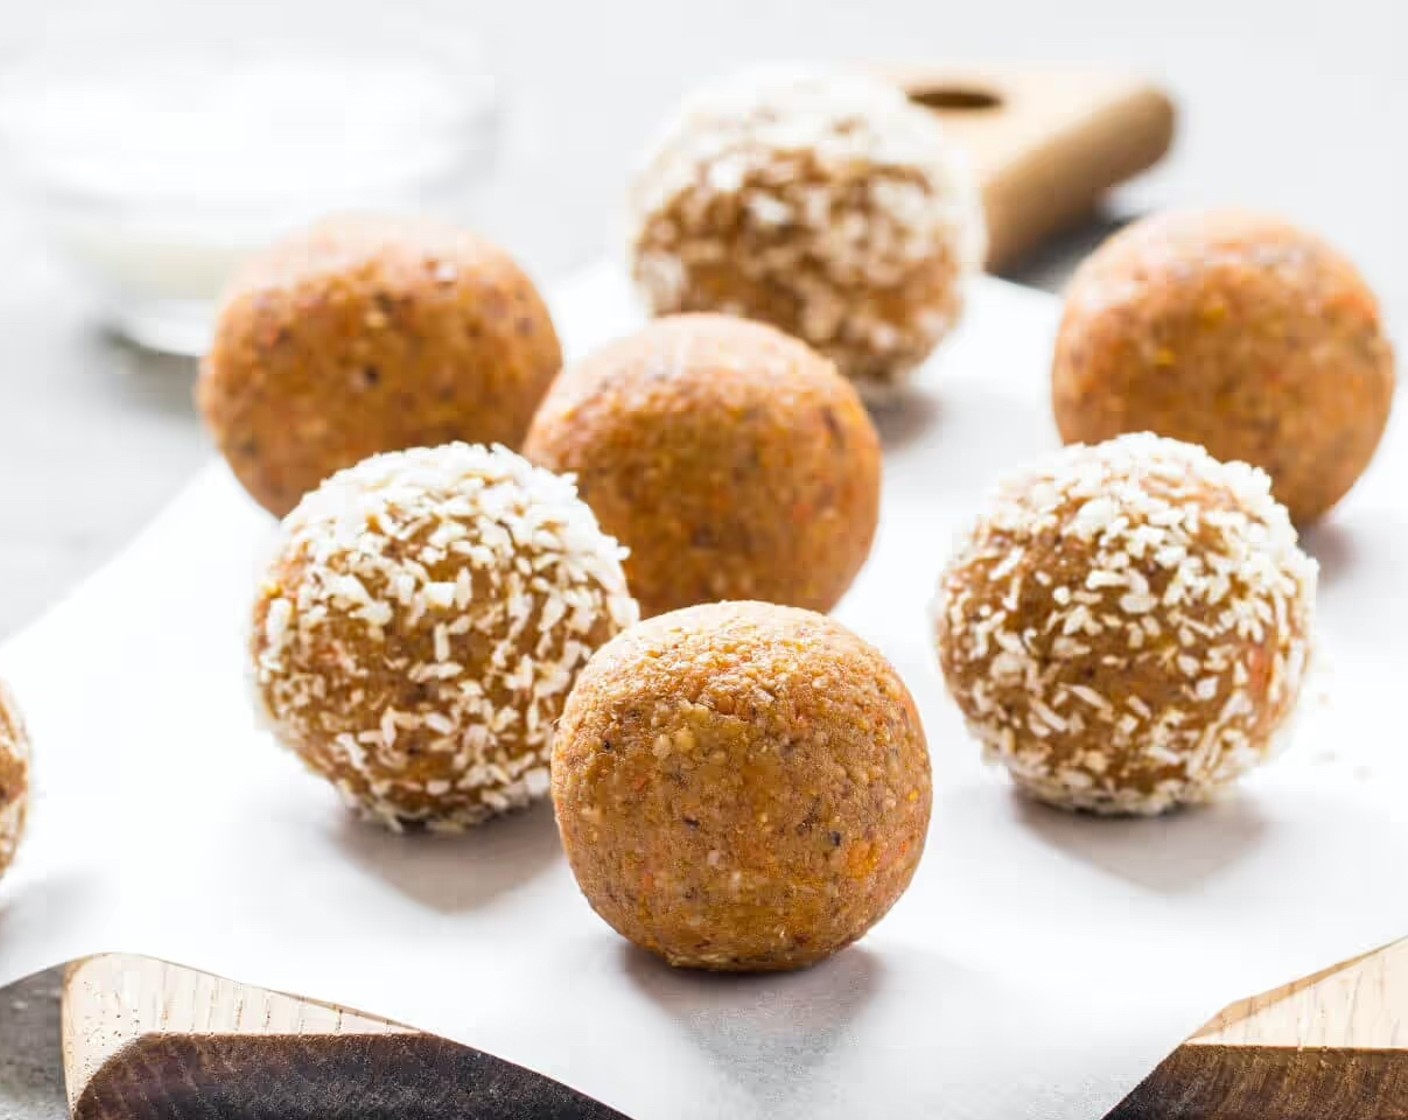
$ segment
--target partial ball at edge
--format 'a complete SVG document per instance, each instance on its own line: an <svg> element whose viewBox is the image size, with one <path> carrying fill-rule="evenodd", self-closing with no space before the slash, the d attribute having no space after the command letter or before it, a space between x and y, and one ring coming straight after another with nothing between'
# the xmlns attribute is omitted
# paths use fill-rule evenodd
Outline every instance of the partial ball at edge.
<svg viewBox="0 0 1408 1120"><path fill-rule="evenodd" d="M0 875L4 874L12 864L23 837L27 821L30 797L30 770L32 750L29 735L17 702L9 687L0 682Z"/></svg>

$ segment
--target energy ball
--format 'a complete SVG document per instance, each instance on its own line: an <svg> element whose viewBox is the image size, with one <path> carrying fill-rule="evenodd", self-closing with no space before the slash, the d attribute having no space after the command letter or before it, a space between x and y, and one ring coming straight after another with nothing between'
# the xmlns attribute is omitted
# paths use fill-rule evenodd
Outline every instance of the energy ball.
<svg viewBox="0 0 1408 1120"><path fill-rule="evenodd" d="M726 971L765 971L801 968L822 960L862 936L904 893L921 858L931 809L930 763L920 719L904 683L882 655L836 622L811 612L763 603L707 604L658 617L625 632L593 656L568 700L553 750L552 785L559 826L570 866L592 907L625 938L677 966Z"/></svg>
<svg viewBox="0 0 1408 1120"><path fill-rule="evenodd" d="M278 739L313 771L333 783L354 810L397 831L409 823L450 832L523 805L547 793L551 729L578 672L595 649L638 617L626 588L619 545L603 533L568 481L540 470L506 449L454 444L376 456L337 474L303 500L282 525L282 540L254 605L251 649L258 699Z"/></svg>
<svg viewBox="0 0 1408 1120"><path fill-rule="evenodd" d="M1301 689L1310 654L1317 567L1300 549L1286 511L1271 496L1268 476L1244 463L1219 463L1199 447L1137 433L1093 447L1077 446L1003 484L941 578L935 612L938 650L949 690L991 759L1006 765L1020 791L1055 806L1107 814L1156 814L1181 804L1205 801L1272 754Z"/></svg>
<svg viewBox="0 0 1408 1120"><path fill-rule="evenodd" d="M1344 496L1368 466L1386 426L1395 384L1394 359L1375 298L1352 264L1323 241L1275 218L1233 211L1171 213L1145 220L1113 237L1081 267L1071 285L1054 361L1053 392L1056 421L1066 442L1095 442L1142 429L1202 445L1221 460L1244 460L1270 473L1274 493L1298 524L1316 520Z"/></svg>
<svg viewBox="0 0 1408 1120"><path fill-rule="evenodd" d="M31 748L27 731L15 700L8 688L0 683L0 874L4 873L12 862L24 832L29 804Z"/></svg>
<svg viewBox="0 0 1408 1120"><path fill-rule="evenodd" d="M653 312L720 311L766 321L804 340L837 363L868 395L883 399L928 356L961 316L965 281L981 265L986 237L977 180L932 113L912 103L899 88L879 78L848 72L774 71L741 75L703 90L685 104L633 183L629 206L629 239L636 285Z"/></svg>
<svg viewBox="0 0 1408 1120"><path fill-rule="evenodd" d="M470 234L425 220L357 216L330 219L282 241L255 259L237 277L225 298L197 387L198 403L208 428L239 480L259 503L280 517L328 476L379 452L458 441L520 445L536 406L561 364L561 351L547 308L528 277L500 249Z"/></svg>
<svg viewBox="0 0 1408 1120"><path fill-rule="evenodd" d="M718 315L695 314L660 318L636 334L606 346L561 374L530 429L524 454L552 470L576 473L580 492L607 530L630 548L626 574L645 616L721 599L759 599L825 611L836 604L868 557L878 518L881 464L879 438L855 390L827 361L803 344L766 325Z"/></svg>

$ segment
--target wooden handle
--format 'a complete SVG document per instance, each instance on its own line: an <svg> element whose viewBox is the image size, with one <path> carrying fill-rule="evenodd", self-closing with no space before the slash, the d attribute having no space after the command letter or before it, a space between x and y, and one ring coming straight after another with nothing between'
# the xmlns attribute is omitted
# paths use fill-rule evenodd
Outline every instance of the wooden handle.
<svg viewBox="0 0 1408 1120"><path fill-rule="evenodd" d="M982 185L989 230L988 268L997 269L1011 264L1045 240L1087 217L1107 190L1154 164L1166 153L1172 141L1175 112L1169 97L1153 86L1137 79L1098 73L910 68L889 70L913 100L937 112L957 142L969 151Z"/></svg>
<svg viewBox="0 0 1408 1120"><path fill-rule="evenodd" d="M1173 1052L1106 1120L1408 1120L1408 943L1407 939L1296 982L1230 1006Z"/></svg>
<svg viewBox="0 0 1408 1120"><path fill-rule="evenodd" d="M364 1120L369 1117L423 1120L522 1118L529 1120L626 1120L618 1113L546 1077L493 1056L368 1014L248 986L148 958L107 954L75 963L65 981L62 1025L65 1074L72 1120Z"/></svg>

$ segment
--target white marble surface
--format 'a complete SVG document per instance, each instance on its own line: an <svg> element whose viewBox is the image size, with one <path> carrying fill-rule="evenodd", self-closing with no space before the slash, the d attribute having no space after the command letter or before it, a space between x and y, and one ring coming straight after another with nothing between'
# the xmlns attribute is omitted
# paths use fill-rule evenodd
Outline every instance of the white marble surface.
<svg viewBox="0 0 1408 1120"><path fill-rule="evenodd" d="M446 8L487 35L508 89L511 115L507 152L481 223L547 282L595 256L610 243L611 222L629 159L676 97L704 77L746 62L777 57L1095 63L1141 70L1161 78L1179 99L1184 121L1177 151L1164 167L1113 199L1116 215L1172 204L1238 203L1277 209L1322 230L1357 258L1383 294L1399 334L1408 326L1408 273L1400 262L1399 210L1408 192L1408 171L1396 125L1408 118L1408 73L1401 64L1402 5L1396 0L1341 0L1331 7L1267 0L1185 0L1177 4L1115 0L989 0L963 4L928 0L718 0L690 5L649 0L514 0L510 2L413 0ZM0 178L0 564L0 634L14 629L133 535L192 473L209 451L189 406L191 363L147 360L103 336ZM1056 287L1099 227L1068 240L1017 274L1024 281ZM6 7L0 50L43 33L56 2ZM347 0L347 19L373 0Z"/></svg>

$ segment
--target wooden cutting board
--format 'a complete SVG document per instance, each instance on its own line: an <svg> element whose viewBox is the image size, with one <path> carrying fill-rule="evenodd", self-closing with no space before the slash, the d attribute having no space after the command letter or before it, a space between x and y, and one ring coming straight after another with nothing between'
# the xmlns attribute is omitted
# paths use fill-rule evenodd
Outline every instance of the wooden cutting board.
<svg viewBox="0 0 1408 1120"><path fill-rule="evenodd" d="M621 1115L531 1071L371 1015L225 980L140 956L105 955L75 963L64 984L62 1027L65 1079L73 1120L210 1120L263 1115L314 1120L382 1115L429 1120L471 1115L488 1120L608 1120ZM1228 1008L1171 1054L1106 1120L1400 1120L1408 1115L1408 944L1407 940Z"/></svg>
<svg viewBox="0 0 1408 1120"><path fill-rule="evenodd" d="M1113 1120L1403 1120L1408 1117L1408 943L1408 938L1269 992L1230 1005L1182 1045L1106 1118Z"/></svg>
<svg viewBox="0 0 1408 1120"><path fill-rule="evenodd" d="M621 1114L553 1080L483 1052L370 1015L329 1004L261 989L149 958L110 953L73 963L63 985L61 1021L64 1076L72 1120L369 1120L376 1117L401 1120L625 1120Z"/></svg>
<svg viewBox="0 0 1408 1120"><path fill-rule="evenodd" d="M995 271L1011 265L1049 238L1086 219L1109 189L1155 164L1168 150L1173 139L1175 111L1169 96L1145 80L1103 72L914 67L889 70L913 100L939 115L955 142L967 150L981 183L989 231L987 267Z"/></svg>

